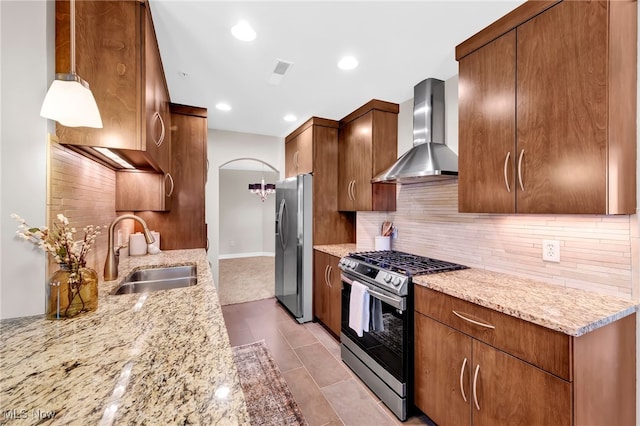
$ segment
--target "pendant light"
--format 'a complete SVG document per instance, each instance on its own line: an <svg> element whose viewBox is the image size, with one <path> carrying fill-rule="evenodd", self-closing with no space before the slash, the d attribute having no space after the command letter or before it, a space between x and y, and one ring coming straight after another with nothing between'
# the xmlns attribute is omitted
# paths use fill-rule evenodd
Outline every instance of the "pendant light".
<svg viewBox="0 0 640 426"><path fill-rule="evenodd" d="M43 102L40 115L45 118L54 120L67 127L82 127L103 128L102 122L98 108L88 83L76 74L75 53L75 0L70 0L70 42L71 50L70 61L71 65L69 73L56 73L55 78L48 91Z"/></svg>

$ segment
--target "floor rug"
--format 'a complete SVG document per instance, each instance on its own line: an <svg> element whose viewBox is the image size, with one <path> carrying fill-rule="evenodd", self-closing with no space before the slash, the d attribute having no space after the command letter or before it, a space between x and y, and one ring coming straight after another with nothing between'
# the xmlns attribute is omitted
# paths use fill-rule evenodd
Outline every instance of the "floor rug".
<svg viewBox="0 0 640 426"><path fill-rule="evenodd" d="M256 257L225 259L219 259L218 295L221 305L225 305L242 303L270 298L275 296L275 257Z"/></svg>
<svg viewBox="0 0 640 426"><path fill-rule="evenodd" d="M308 425L269 351L263 340L249 344L232 348L234 357L252 425Z"/></svg>

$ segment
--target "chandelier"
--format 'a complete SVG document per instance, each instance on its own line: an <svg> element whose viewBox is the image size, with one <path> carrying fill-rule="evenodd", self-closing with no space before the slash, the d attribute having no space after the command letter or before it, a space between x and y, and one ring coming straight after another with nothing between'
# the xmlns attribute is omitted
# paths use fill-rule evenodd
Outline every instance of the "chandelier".
<svg viewBox="0 0 640 426"><path fill-rule="evenodd" d="M261 183L249 184L248 187L251 193L256 194L260 197L261 201L264 202L268 195L274 194L276 188L275 184L265 184L264 178L262 178Z"/></svg>

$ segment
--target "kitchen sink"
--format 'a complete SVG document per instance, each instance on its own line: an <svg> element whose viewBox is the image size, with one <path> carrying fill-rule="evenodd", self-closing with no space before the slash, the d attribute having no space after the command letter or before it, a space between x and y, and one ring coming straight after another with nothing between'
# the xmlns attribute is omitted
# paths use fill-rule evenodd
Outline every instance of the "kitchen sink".
<svg viewBox="0 0 640 426"><path fill-rule="evenodd" d="M156 291L191 286L197 284L196 266L179 266L160 268L155 268L139 270L132 273L124 279L122 284L117 288L113 294L117 295L124 294L138 293Z"/></svg>

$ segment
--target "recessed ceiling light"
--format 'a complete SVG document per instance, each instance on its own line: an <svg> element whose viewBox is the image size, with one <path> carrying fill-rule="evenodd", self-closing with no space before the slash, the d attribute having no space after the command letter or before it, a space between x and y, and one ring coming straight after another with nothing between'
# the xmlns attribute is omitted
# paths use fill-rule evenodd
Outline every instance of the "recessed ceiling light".
<svg viewBox="0 0 640 426"><path fill-rule="evenodd" d="M222 102L215 105L218 110L225 111L229 111L231 110L231 106L228 104Z"/></svg>
<svg viewBox="0 0 640 426"><path fill-rule="evenodd" d="M338 66L340 69L347 70L351 70L357 67L358 66L358 62L356 58L352 56L345 56L338 62Z"/></svg>
<svg viewBox="0 0 640 426"><path fill-rule="evenodd" d="M284 115L284 120L288 122L293 122L297 120L297 117L295 115L289 114L285 116Z"/></svg>
<svg viewBox="0 0 640 426"><path fill-rule="evenodd" d="M245 21L240 21L231 28L231 32L235 38L239 39L239 40L247 42L252 41L256 38L256 33L250 25Z"/></svg>

